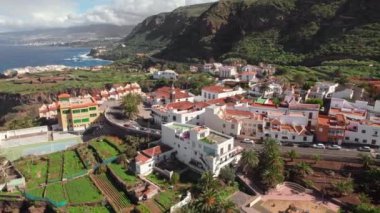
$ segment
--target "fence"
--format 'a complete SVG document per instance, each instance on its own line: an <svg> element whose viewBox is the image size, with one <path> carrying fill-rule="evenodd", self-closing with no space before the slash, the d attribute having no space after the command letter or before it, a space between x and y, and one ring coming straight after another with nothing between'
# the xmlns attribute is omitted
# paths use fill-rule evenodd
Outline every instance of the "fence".
<svg viewBox="0 0 380 213"><path fill-rule="evenodd" d="M176 204L172 206L171 205L170 212L171 213L172 213L184 206L188 204L189 202L190 204L191 198L191 193L189 192L187 192L187 196L182 200Z"/></svg>
<svg viewBox="0 0 380 213"><path fill-rule="evenodd" d="M43 201L48 203L52 205L57 208L63 207L67 205L68 202L66 201L62 201L58 202L50 199L49 198L45 198L37 196L24 192L22 193L25 198L32 201Z"/></svg>

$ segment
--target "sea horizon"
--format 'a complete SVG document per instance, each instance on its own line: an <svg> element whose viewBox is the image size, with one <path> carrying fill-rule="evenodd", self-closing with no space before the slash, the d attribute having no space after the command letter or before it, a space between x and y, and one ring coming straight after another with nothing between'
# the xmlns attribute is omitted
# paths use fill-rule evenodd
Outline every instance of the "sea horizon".
<svg viewBox="0 0 380 213"><path fill-rule="evenodd" d="M62 65L70 67L89 67L102 65L106 65L112 63L112 61L95 58L87 55L90 53L91 48L66 47L54 46L37 46L17 45L4 43L0 43L0 73L3 73L8 70L13 69L28 67L29 66L34 67L38 66L57 65Z"/></svg>

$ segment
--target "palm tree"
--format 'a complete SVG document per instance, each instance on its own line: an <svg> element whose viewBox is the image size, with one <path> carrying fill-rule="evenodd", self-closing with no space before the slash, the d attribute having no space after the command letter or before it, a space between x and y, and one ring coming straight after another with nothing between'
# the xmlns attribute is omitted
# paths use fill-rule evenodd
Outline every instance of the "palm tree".
<svg viewBox="0 0 380 213"><path fill-rule="evenodd" d="M235 213L239 212L237 208L236 207L235 203L234 203L230 200L225 200L221 202L218 205L218 212L229 213Z"/></svg>
<svg viewBox="0 0 380 213"><path fill-rule="evenodd" d="M242 154L241 161L240 159L240 164L242 167L242 169L245 174L249 171L250 171L256 167L258 166L259 160L256 152L252 150L247 150L249 151L244 151Z"/></svg>
<svg viewBox="0 0 380 213"><path fill-rule="evenodd" d="M304 177L309 174L312 174L313 172L313 170L310 165L304 162L301 162L297 164L296 167L297 170L299 174L303 177Z"/></svg>
<svg viewBox="0 0 380 213"><path fill-rule="evenodd" d="M212 172L208 171L208 172L203 173L199 183L200 187L203 190L201 191L209 190L213 190L217 188L218 183L214 178L214 176Z"/></svg>
<svg viewBox="0 0 380 213"><path fill-rule="evenodd" d="M215 212L218 202L217 198L217 194L215 190L214 189L210 189L205 191L200 195L200 196L195 202L195 208L200 212L206 212L204 213L211 212Z"/></svg>
<svg viewBox="0 0 380 213"><path fill-rule="evenodd" d="M287 154L289 158L290 158L293 163L294 159L298 157L298 153L293 149L291 150L287 153Z"/></svg>
<svg viewBox="0 0 380 213"><path fill-rule="evenodd" d="M360 153L359 156L361 159L363 168L365 169L369 169L373 162L373 160L371 156L367 154L364 154Z"/></svg>
<svg viewBox="0 0 380 213"><path fill-rule="evenodd" d="M349 181L341 181L334 183L334 187L337 192L338 192L340 196L349 194L349 193L353 192L353 184L351 180L347 180Z"/></svg>

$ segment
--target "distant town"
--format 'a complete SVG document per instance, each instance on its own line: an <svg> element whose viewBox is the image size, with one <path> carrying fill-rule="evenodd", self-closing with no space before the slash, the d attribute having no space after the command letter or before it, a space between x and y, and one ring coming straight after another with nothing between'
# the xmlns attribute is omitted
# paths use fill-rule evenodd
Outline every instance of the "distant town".
<svg viewBox="0 0 380 213"><path fill-rule="evenodd" d="M9 201L9 208L21 206L24 201L32 203L28 208L31 213L52 210L60 212L335 212L344 209L379 203L378 191L370 191L371 186L378 190L377 182L370 177L379 178L380 148L380 100L370 100L366 91L354 83L318 82L305 89L302 78L285 83L275 75L278 71L274 65L262 63L255 65L239 64L206 63L199 65L191 65L186 72L192 74L200 73L208 75L212 83L201 87L199 95L176 84L182 73L169 69L160 70L152 66L147 71L150 79L165 82L150 91L143 91L140 81L109 85L101 90L86 94L78 94L62 91L53 102L40 104L38 117L46 121L47 125L0 132L0 178L1 200ZM67 68L54 66L42 68L27 68L16 71L20 74L40 72ZM100 71L103 67L93 67L88 71Z"/></svg>

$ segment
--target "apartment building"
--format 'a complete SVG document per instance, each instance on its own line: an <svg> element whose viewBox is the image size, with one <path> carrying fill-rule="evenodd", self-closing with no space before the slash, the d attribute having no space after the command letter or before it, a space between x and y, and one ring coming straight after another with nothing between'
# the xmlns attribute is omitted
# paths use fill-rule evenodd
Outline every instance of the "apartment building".
<svg viewBox="0 0 380 213"><path fill-rule="evenodd" d="M201 95L204 100L218 99L223 98L230 97L246 93L247 92L240 87L230 88L219 85L210 85L212 86L207 86L202 88L202 90Z"/></svg>
<svg viewBox="0 0 380 213"><path fill-rule="evenodd" d="M332 115L328 116L324 115L319 115L318 122L318 126L316 132L316 138L318 142L331 142L339 145L343 143L345 138L346 122L344 115L340 114L336 114L338 115Z"/></svg>
<svg viewBox="0 0 380 213"><path fill-rule="evenodd" d="M243 148L235 147L233 137L217 132L206 127L186 124L174 123L168 123L163 125L162 126L162 135L161 142L175 150L175 157L180 161L199 173L202 173L206 171L210 171L217 176L222 168L231 164L236 163L240 160L240 154Z"/></svg>
<svg viewBox="0 0 380 213"><path fill-rule="evenodd" d="M153 77L153 79L159 79L176 80L178 76L178 74L173 70L167 70L163 71L158 71L154 72Z"/></svg>
<svg viewBox="0 0 380 213"><path fill-rule="evenodd" d="M219 77L222 78L236 78L238 75L237 68L234 66L223 66L219 68Z"/></svg>
<svg viewBox="0 0 380 213"><path fill-rule="evenodd" d="M96 121L100 114L99 112L98 105L95 99L91 97L84 98L78 97L72 97L68 94L62 94L58 96L58 103L59 107L57 111L58 122L60 127L64 131L78 131L83 130L90 126L94 122Z"/></svg>
<svg viewBox="0 0 380 213"><path fill-rule="evenodd" d="M253 83L258 82L259 79L255 76L258 74L254 71L247 72L249 71L240 73L240 81L243 82Z"/></svg>

